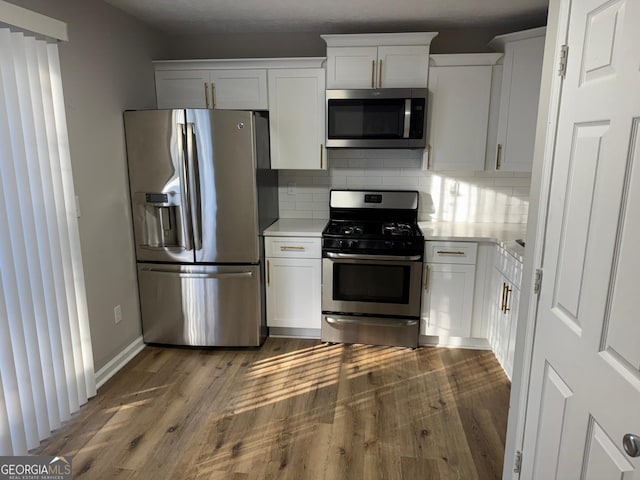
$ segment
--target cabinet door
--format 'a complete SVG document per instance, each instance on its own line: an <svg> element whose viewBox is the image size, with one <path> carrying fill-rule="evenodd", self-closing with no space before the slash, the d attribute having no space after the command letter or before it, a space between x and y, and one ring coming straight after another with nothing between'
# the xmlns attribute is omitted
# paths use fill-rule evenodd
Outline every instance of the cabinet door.
<svg viewBox="0 0 640 480"><path fill-rule="evenodd" d="M270 118L271 163L273 169L326 169L325 140L325 76L324 69L275 69L268 71Z"/></svg>
<svg viewBox="0 0 640 480"><path fill-rule="evenodd" d="M190 70L186 71L155 71L157 108L161 109L184 108L208 108L205 89L209 83L210 73L208 70Z"/></svg>
<svg viewBox="0 0 640 480"><path fill-rule="evenodd" d="M332 47L327 49L326 82L328 89L357 88L375 88L378 73L376 69L378 47L372 46L364 46L362 47Z"/></svg>
<svg viewBox="0 0 640 480"><path fill-rule="evenodd" d="M480 65L482 66L453 66L431 67L429 74L429 106L428 139L431 169L435 170L458 171L484 171L491 86L492 66Z"/></svg>
<svg viewBox="0 0 640 480"><path fill-rule="evenodd" d="M530 172L532 167L538 106L545 38L537 37L508 43L505 48L505 52L502 83L500 113L498 131L498 144L500 150L497 154L495 168L505 171Z"/></svg>
<svg viewBox="0 0 640 480"><path fill-rule="evenodd" d="M443 337L469 337L471 332L471 320L473 301L475 270L475 265L447 264L428 264L426 270L423 302L422 335L435 335Z"/></svg>
<svg viewBox="0 0 640 480"><path fill-rule="evenodd" d="M377 88L425 88L427 84L429 64L429 46L380 46L378 49L378 58L377 73L378 79Z"/></svg>
<svg viewBox="0 0 640 480"><path fill-rule="evenodd" d="M306 328L319 329L321 325L321 259L283 258L267 258L267 284L266 288L267 304L267 325L271 327Z"/></svg>
<svg viewBox="0 0 640 480"><path fill-rule="evenodd" d="M253 110L268 110L267 85L267 73L265 69L246 69L244 70L213 70L210 77L213 108L222 109Z"/></svg>

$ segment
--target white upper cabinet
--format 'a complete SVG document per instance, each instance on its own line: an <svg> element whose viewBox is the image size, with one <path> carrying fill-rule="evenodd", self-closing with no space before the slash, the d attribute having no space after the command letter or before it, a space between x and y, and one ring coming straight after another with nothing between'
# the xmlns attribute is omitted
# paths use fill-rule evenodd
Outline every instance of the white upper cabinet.
<svg viewBox="0 0 640 480"><path fill-rule="evenodd" d="M210 108L246 110L268 110L267 83L267 69L228 70L224 69L211 71L210 80L211 87L210 96Z"/></svg>
<svg viewBox="0 0 640 480"><path fill-rule="evenodd" d="M427 84L429 60L429 48L431 41L438 33L404 33L400 34L365 34L343 35L321 35L327 44L327 89L339 89L360 88L364 89L387 88L425 88Z"/></svg>
<svg viewBox="0 0 640 480"><path fill-rule="evenodd" d="M428 111L428 125L427 168L436 171L483 171L485 166L493 65L503 56L499 54L452 54L450 55L431 55L430 60L428 88L429 92Z"/></svg>
<svg viewBox="0 0 640 480"><path fill-rule="evenodd" d="M325 74L323 68L298 68L294 69L273 69L268 71L270 116L271 163L273 169L326 169L325 126Z"/></svg>
<svg viewBox="0 0 640 480"><path fill-rule="evenodd" d="M494 49L504 53L500 99L500 108L495 159L490 165L496 170L519 172L530 172L532 167L537 117L545 39L545 26L525 31L495 37L489 45Z"/></svg>
<svg viewBox="0 0 640 480"><path fill-rule="evenodd" d="M209 70L187 70L181 71L167 70L156 70L155 75L157 108L161 109L184 108L208 108L205 87L208 89L210 74Z"/></svg>
<svg viewBox="0 0 640 480"><path fill-rule="evenodd" d="M242 110L269 110L268 97L267 72L272 69L305 68L319 67L324 60L321 56L301 58L186 60L153 62L155 71L157 108L167 109L172 108L208 108Z"/></svg>

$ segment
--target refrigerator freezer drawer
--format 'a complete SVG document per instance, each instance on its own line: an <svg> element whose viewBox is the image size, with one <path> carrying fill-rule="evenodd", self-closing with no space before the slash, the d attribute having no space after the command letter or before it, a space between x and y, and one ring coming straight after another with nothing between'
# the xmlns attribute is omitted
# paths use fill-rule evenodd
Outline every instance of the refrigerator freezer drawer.
<svg viewBox="0 0 640 480"><path fill-rule="evenodd" d="M259 265L225 266L138 264L138 271L144 343L151 343L192 346L223 346L227 347L258 346L263 342L265 331L261 312L260 279L260 269Z"/></svg>

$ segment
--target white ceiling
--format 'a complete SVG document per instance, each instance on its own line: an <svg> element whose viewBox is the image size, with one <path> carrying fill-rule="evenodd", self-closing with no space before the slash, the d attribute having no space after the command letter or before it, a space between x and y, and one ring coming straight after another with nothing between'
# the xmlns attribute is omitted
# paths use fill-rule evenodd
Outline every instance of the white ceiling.
<svg viewBox="0 0 640 480"><path fill-rule="evenodd" d="M178 34L299 32L336 33L434 30L450 28L483 27L494 27L519 22L544 21L549 0L104 0L110 4L165 32Z"/></svg>

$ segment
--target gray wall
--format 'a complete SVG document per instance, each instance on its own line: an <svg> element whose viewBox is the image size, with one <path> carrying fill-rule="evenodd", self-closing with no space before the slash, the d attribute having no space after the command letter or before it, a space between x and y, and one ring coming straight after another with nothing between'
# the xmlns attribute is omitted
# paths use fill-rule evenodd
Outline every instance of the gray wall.
<svg viewBox="0 0 640 480"><path fill-rule="evenodd" d="M165 59L196 59L294 57L324 57L326 53L326 45L320 37L320 33L253 33L245 34L169 35ZM528 29L544 25L544 18L534 21L514 23L489 28L443 29L425 29L421 31L433 31L440 32L431 45L431 53L475 53L488 52L487 44L496 35Z"/></svg>
<svg viewBox="0 0 640 480"><path fill-rule="evenodd" d="M66 22L69 30L69 41L60 44L60 55L74 182L80 205L79 227L85 275L95 366L97 371L141 334L133 242L131 233L126 161L122 116L123 110L133 108L150 108L155 106L154 81L151 59L162 56L163 37L138 21L99 0L9 0L13 3ZM118 304L122 307L123 320L118 325L114 323L113 307Z"/></svg>

